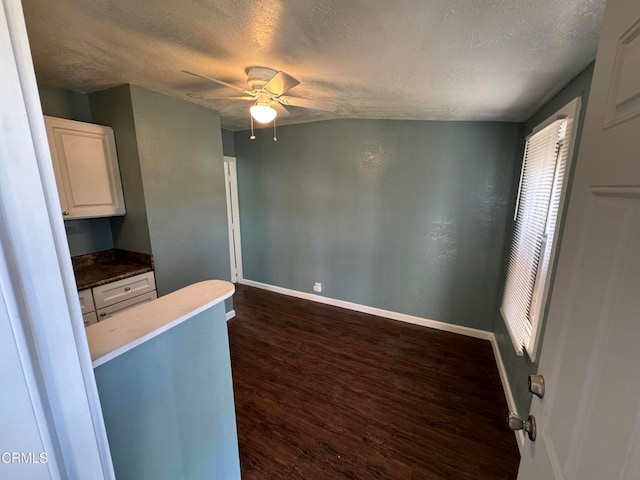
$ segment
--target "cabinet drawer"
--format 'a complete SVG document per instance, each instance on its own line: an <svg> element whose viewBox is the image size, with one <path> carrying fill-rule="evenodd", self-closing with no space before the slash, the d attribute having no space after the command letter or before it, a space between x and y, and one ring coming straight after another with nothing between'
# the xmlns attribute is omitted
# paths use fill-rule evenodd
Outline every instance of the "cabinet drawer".
<svg viewBox="0 0 640 480"><path fill-rule="evenodd" d="M109 306L102 309L97 310L97 315L98 321L102 321L116 314L134 307L142 303L148 302L157 298L157 294L155 290L144 294Z"/></svg>
<svg viewBox="0 0 640 480"><path fill-rule="evenodd" d="M83 319L85 327L86 327L92 324L97 323L98 319L97 315L95 311L93 311L83 315Z"/></svg>
<svg viewBox="0 0 640 480"><path fill-rule="evenodd" d="M81 309L83 315L87 313L95 311L95 308L92 294L91 289L87 289L79 292L78 293Z"/></svg>
<svg viewBox="0 0 640 480"><path fill-rule="evenodd" d="M132 277L93 288L93 294L96 310L115 304L151 291L155 290L154 272L148 272L143 274Z"/></svg>

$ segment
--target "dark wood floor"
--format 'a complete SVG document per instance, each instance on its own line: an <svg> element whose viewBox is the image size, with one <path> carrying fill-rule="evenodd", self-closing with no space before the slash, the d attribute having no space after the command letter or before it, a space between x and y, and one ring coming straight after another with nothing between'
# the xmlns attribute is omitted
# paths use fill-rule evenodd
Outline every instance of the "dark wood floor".
<svg viewBox="0 0 640 480"><path fill-rule="evenodd" d="M505 428L507 410L490 342L402 323L238 285L234 301L237 317L228 322L231 351L242 474L244 480L313 479L516 479L519 456L514 435Z"/></svg>

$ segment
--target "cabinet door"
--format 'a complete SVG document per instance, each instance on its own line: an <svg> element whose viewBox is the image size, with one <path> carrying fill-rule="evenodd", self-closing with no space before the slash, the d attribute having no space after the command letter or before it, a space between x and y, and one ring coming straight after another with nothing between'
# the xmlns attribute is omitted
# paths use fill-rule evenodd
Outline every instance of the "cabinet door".
<svg viewBox="0 0 640 480"><path fill-rule="evenodd" d="M91 289L87 289L78 292L79 299L81 308L81 311L83 315L90 312L95 311L95 308Z"/></svg>
<svg viewBox="0 0 640 480"><path fill-rule="evenodd" d="M58 190L65 219L100 217L120 215L125 214L125 208L113 130L109 127L45 116L45 121Z"/></svg>
<svg viewBox="0 0 640 480"><path fill-rule="evenodd" d="M83 319L85 327L86 327L98 322L98 318L96 313L97 312L93 311L87 313L83 315Z"/></svg>

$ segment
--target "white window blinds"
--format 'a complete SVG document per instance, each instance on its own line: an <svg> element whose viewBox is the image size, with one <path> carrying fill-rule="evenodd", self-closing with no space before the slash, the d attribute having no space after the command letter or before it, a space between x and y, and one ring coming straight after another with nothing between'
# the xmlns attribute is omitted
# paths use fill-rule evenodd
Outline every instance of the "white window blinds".
<svg viewBox="0 0 640 480"><path fill-rule="evenodd" d="M532 332L544 309L543 301L550 264L558 214L560 206L568 153L568 143L565 138L567 131L567 119L555 121L527 139L522 169L515 216L515 225L508 265L506 282L501 311L517 353L521 355L525 348L531 355L535 344Z"/></svg>

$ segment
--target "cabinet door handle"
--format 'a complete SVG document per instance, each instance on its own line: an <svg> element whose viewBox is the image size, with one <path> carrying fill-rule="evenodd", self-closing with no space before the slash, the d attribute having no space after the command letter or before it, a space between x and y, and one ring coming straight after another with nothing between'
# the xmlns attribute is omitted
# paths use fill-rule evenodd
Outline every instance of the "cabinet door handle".
<svg viewBox="0 0 640 480"><path fill-rule="evenodd" d="M63 214L65 216L69 216L70 214L70 212L68 211L64 211Z"/></svg>
<svg viewBox="0 0 640 480"><path fill-rule="evenodd" d="M103 313L100 313L100 317L106 317L107 314L105 312L101 312Z"/></svg>
<svg viewBox="0 0 640 480"><path fill-rule="evenodd" d="M124 290L126 292L130 291L131 289L131 287L125 287Z"/></svg>

